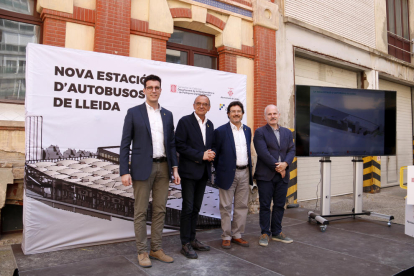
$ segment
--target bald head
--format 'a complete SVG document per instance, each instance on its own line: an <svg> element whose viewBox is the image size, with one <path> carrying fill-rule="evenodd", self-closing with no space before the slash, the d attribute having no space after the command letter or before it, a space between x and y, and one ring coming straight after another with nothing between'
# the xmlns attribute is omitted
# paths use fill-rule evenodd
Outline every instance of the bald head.
<svg viewBox="0 0 414 276"><path fill-rule="evenodd" d="M195 114L204 122L205 117L206 113L210 110L210 102L209 98L205 95L200 95L196 97L196 98L193 105Z"/></svg>

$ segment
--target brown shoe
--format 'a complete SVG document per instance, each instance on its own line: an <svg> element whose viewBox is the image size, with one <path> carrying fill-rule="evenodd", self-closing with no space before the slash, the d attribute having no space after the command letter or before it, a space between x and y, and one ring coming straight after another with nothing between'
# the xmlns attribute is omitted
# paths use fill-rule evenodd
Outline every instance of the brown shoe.
<svg viewBox="0 0 414 276"><path fill-rule="evenodd" d="M225 249L230 249L231 247L231 241L229 240L222 240L222 244L221 247Z"/></svg>
<svg viewBox="0 0 414 276"><path fill-rule="evenodd" d="M140 266L145 268L149 268L153 266L152 265L151 261L148 256L148 254L149 253L145 252L141 254L140 255L139 253L137 258Z"/></svg>
<svg viewBox="0 0 414 276"><path fill-rule="evenodd" d="M174 261L175 260L171 257L165 254L163 250L161 249L157 251L155 251L151 250L149 256L152 259L156 259L162 262L167 263L173 263Z"/></svg>
<svg viewBox="0 0 414 276"><path fill-rule="evenodd" d="M231 242L235 243L244 247L249 247L249 242L241 238L240 239L236 239L232 238Z"/></svg>

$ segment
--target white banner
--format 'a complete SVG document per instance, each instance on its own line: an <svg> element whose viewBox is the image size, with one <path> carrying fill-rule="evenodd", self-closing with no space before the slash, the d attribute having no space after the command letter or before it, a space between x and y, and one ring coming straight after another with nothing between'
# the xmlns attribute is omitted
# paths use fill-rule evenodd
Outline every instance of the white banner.
<svg viewBox="0 0 414 276"><path fill-rule="evenodd" d="M226 111L229 103L238 99L246 106L246 76L214 70L120 56L33 44L27 46L26 89L26 183L24 211L24 242L22 246L25 254L44 252L117 240L129 239L134 237L131 215L133 203L133 199L131 190L118 191L119 177L117 157L125 114L129 108L144 103L142 79L149 74L158 75L162 80L162 93L159 101L162 107L173 112L175 126L181 117L193 113L193 102L197 95L203 94L209 96L211 103L211 109L207 116L217 127L228 122ZM205 215L217 219L217 214L206 210ZM177 209L180 197L173 199ZM245 113L243 120L245 124L247 117ZM170 194L180 194L178 190Z"/></svg>
<svg viewBox="0 0 414 276"><path fill-rule="evenodd" d="M414 166L407 166L407 204L410 205L414 205Z"/></svg>
<svg viewBox="0 0 414 276"><path fill-rule="evenodd" d="M408 199L406 199L405 202L405 234L410 236L414 237L414 205L412 205L408 204Z"/></svg>

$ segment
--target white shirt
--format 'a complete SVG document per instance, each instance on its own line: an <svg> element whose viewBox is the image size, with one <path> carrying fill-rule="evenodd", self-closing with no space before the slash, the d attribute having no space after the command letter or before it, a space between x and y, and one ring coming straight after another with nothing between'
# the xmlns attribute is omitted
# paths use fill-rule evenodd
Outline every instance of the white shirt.
<svg viewBox="0 0 414 276"><path fill-rule="evenodd" d="M230 124L232 131L235 143L236 153L236 165L239 166L244 166L248 164L247 146L246 141L245 135L243 129L243 123L238 130L236 126L230 122Z"/></svg>
<svg viewBox="0 0 414 276"><path fill-rule="evenodd" d="M155 109L146 103L146 105L150 126L152 139L153 151L153 158L166 157L164 142L164 138L163 125L161 115L161 108L160 104L158 109Z"/></svg>
<svg viewBox="0 0 414 276"><path fill-rule="evenodd" d="M200 127L203 139L204 145L206 145L206 127L207 119L205 116L204 122L200 119L198 115L194 112L194 114L198 122L199 126Z"/></svg>

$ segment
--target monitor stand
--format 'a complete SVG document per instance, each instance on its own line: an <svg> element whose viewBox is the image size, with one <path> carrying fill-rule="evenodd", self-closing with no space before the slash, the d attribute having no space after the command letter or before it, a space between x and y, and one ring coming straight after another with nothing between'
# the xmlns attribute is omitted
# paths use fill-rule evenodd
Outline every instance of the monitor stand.
<svg viewBox="0 0 414 276"><path fill-rule="evenodd" d="M330 157L323 157L319 160L322 164L321 175L321 196L320 194L321 202L321 216L311 211L308 212L308 219L310 223L313 220L320 224L320 228L322 232L326 231L329 221L325 218L334 217L351 217L356 218L356 216L367 215L377 217L388 220L387 226L391 226L391 222L394 218L393 216L377 213L370 211L365 211L362 209L363 197L363 162L362 157L355 156L352 161L353 163L353 192L354 206L351 213L337 214L330 214L331 183L331 162Z"/></svg>
<svg viewBox="0 0 414 276"><path fill-rule="evenodd" d="M363 162L362 157L354 157L352 161L353 163L353 201L354 205L353 212L357 213L361 213L362 212L363 190Z"/></svg>
<svg viewBox="0 0 414 276"><path fill-rule="evenodd" d="M323 158L318 161L321 162L322 167L321 172L322 176L321 177L321 190L320 194L321 204L321 212L322 216L329 215L330 215L330 210L331 188L331 162L330 157L321 157Z"/></svg>

